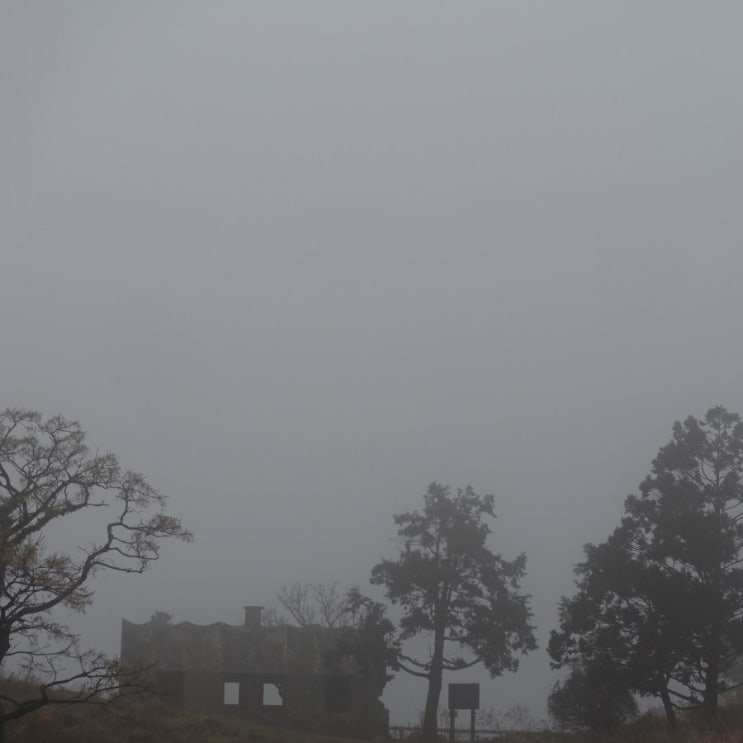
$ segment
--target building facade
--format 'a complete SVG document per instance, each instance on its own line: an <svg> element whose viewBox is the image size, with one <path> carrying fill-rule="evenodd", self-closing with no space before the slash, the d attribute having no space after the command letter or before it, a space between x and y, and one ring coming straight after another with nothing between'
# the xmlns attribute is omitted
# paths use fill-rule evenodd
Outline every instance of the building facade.
<svg viewBox="0 0 743 743"><path fill-rule="evenodd" d="M170 701L204 713L243 714L257 721L341 735L368 737L388 734L388 713L380 699L387 678L383 659L369 660L369 653L359 652L358 635L353 628L331 629L319 626L297 627L285 624L267 627L261 625L261 607L245 607L245 623L239 626L219 622L208 625L198 625L187 622L172 624L154 617L149 623L137 624L122 619L121 658L125 663L147 665L150 683Z"/></svg>

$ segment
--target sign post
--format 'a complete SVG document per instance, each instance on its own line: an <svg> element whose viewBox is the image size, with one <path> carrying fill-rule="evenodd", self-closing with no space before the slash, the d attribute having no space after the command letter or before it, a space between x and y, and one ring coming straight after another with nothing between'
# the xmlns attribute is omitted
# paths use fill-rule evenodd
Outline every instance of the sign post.
<svg viewBox="0 0 743 743"><path fill-rule="evenodd" d="M475 739L475 733L476 711L479 707L479 683L461 684L450 683L448 687L448 704L450 712L450 743L454 743L455 735L455 720L458 709L470 709L470 742L474 743Z"/></svg>

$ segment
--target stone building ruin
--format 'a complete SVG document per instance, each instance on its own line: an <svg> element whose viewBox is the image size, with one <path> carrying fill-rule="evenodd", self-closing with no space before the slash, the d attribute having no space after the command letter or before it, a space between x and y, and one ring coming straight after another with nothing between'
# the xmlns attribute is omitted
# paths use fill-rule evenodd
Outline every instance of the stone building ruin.
<svg viewBox="0 0 743 743"><path fill-rule="evenodd" d="M372 659L359 648L357 631L351 628L328 628L317 625L302 627L287 625L261 626L262 607L247 606L243 625L230 625L222 622L206 625L185 622L171 624L156 617L142 625L122 619L121 658L124 663L149 665L148 681L171 702L202 713L242 714L259 722L272 723L333 734L364 737L387 735L389 714L379 698L387 681L383 658Z"/></svg>

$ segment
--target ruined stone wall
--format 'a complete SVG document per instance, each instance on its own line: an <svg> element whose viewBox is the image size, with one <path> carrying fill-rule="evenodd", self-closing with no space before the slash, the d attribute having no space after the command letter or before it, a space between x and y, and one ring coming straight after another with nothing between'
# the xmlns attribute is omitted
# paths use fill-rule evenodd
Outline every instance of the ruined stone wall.
<svg viewBox="0 0 743 743"><path fill-rule="evenodd" d="M281 722L297 727L347 735L381 735L387 732L387 712L378 697L380 690L371 687L357 659L351 654L338 653L339 639L350 630L332 630L318 626L301 628L285 625L276 627L236 626L219 623L208 625L156 623L136 624L123 620L121 658L128 663L155 664L150 679L174 703L207 713L245 714L265 722Z"/></svg>

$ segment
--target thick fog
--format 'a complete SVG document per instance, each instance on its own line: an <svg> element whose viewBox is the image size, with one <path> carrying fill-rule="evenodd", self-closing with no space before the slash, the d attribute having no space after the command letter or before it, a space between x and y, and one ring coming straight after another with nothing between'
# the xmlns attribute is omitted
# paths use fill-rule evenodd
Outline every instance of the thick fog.
<svg viewBox="0 0 743 743"><path fill-rule="evenodd" d="M161 560L144 576L105 576L87 616L67 618L86 644L117 653L121 618L145 622L156 609L172 613L175 620L241 622L243 604L275 605L279 588L295 581L339 581L382 596L367 584L372 564L395 553L393 513L419 508L431 480L495 494L498 517L491 545L509 558L524 550L541 650L524 659L520 673L490 681L485 673L450 674L444 681L481 680L483 707L526 704L539 716L554 680L544 647L585 542L605 539L675 421L719 403L743 413L741 278L743 274L743 110L740 2L653 2L249 2L41 0L0 5L0 308L3 406L21 406L79 419L95 448L117 452L123 464L145 473L196 536L193 544L166 545ZM424 684L400 674L384 693L394 722L414 721L424 705ZM87 543L94 536L69 523L68 546Z"/></svg>

